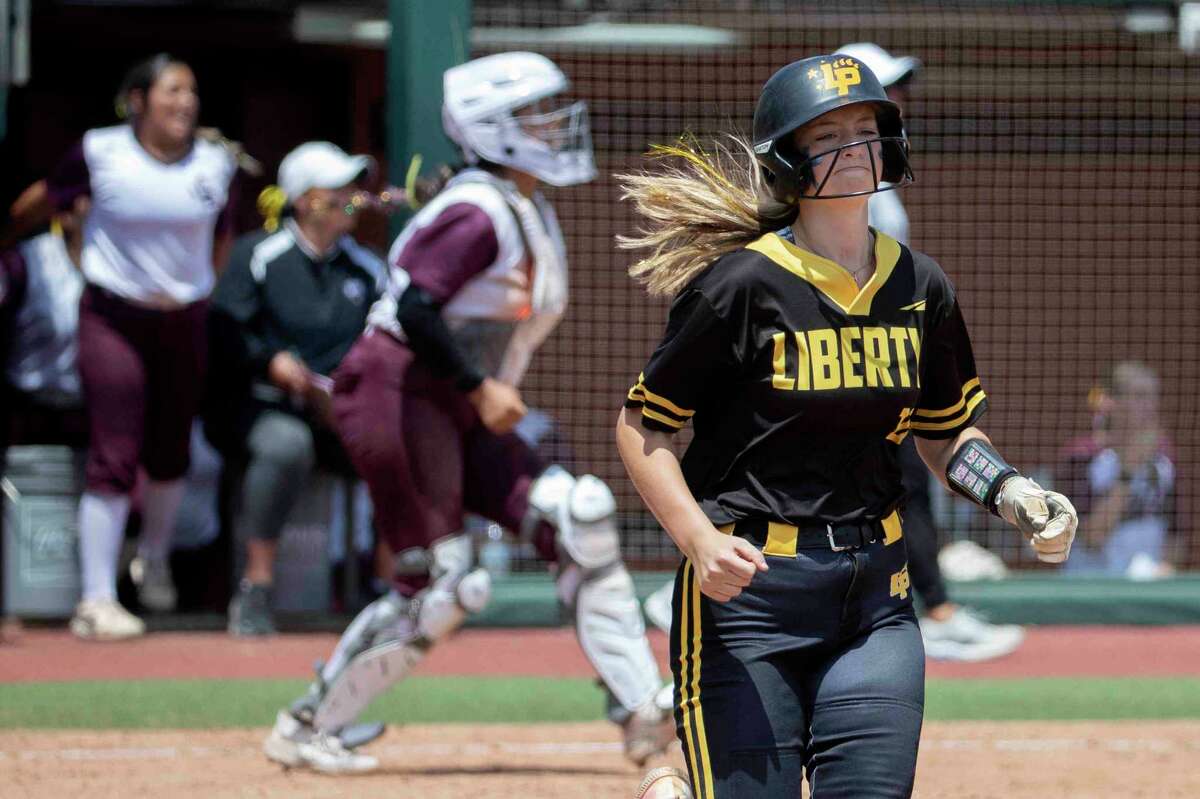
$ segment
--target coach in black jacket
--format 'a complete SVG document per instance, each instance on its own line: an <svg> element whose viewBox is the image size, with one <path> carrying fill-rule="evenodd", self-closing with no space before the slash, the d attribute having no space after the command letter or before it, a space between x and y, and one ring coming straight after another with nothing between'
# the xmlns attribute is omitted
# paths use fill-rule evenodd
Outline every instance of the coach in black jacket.
<svg viewBox="0 0 1200 799"><path fill-rule="evenodd" d="M211 366L210 402L206 418L207 435L231 462L244 464L234 522L236 540L248 542L245 572L229 609L229 632L242 637L274 633L268 603L276 546L282 528L316 466L352 473L329 419L329 376L364 328L368 310L381 291L385 273L383 261L349 237L357 221L356 184L373 165L369 156L351 156L328 142L309 142L293 150L280 164L279 181L284 218L272 233L253 233L238 240L213 296L210 322Z"/></svg>

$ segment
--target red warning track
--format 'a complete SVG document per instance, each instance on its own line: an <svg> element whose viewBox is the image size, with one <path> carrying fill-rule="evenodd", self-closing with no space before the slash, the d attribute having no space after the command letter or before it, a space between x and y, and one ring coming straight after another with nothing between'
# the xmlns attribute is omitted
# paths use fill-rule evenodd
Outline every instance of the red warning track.
<svg viewBox="0 0 1200 799"><path fill-rule="evenodd" d="M337 638L332 635L284 635L262 640L238 640L219 633L159 633L131 642L101 644L80 642L64 630L29 630L14 642L0 644L0 682L214 678L307 678L315 660L327 657ZM1088 627L1032 627L1022 648L1006 658L979 664L929 663L928 675L937 678L978 678L1200 676L1200 627ZM467 630L436 648L417 673L428 675L586 677L593 674L569 629ZM667 644L665 635L652 633L652 643L666 672Z"/></svg>

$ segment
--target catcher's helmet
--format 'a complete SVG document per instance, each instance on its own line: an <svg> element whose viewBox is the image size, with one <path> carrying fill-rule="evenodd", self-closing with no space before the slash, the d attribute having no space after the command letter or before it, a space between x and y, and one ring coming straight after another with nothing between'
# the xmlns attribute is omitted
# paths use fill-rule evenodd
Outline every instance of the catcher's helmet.
<svg viewBox="0 0 1200 799"><path fill-rule="evenodd" d="M877 166L871 156L876 186L875 190L853 193L868 194L912 182L913 176L908 161L908 145L899 108L890 101L876 76L859 59L839 54L812 57L794 62L777 71L764 85L756 106L753 123L753 143L756 156L765 170L774 195L780 201L793 204L806 197L820 199L854 195L822 195L818 186L814 195L806 195L804 191L814 183L812 164L813 158L834 153L836 158L840 151L870 141L881 141L882 164ZM809 153L798 149L793 142L793 131L824 114L841 107L862 103L874 104L879 128L879 138L845 144L827 152ZM891 184L880 187L881 180Z"/></svg>

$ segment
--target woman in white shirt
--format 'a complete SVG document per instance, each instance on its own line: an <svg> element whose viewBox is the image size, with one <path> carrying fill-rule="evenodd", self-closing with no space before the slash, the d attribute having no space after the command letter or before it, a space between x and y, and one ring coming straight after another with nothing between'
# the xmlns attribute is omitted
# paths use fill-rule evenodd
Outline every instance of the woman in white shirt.
<svg viewBox="0 0 1200 799"><path fill-rule="evenodd" d="M135 66L124 80L117 103L128 123L88 131L48 178L28 188L11 209L14 232L30 229L83 194L92 197L92 210L85 226L81 268L87 283L80 305L79 365L91 429L85 493L80 503L79 524L83 595L70 626L75 635L90 639L121 639L143 634L145 625L116 602L117 563L139 466L147 472L137 576L142 604L157 611L174 607L175 594L166 563L172 527L188 467L189 433L203 385L207 299L215 282L214 263L220 264L230 243L229 188L238 164L229 147L196 137L199 103L195 76L187 63L161 53Z"/></svg>

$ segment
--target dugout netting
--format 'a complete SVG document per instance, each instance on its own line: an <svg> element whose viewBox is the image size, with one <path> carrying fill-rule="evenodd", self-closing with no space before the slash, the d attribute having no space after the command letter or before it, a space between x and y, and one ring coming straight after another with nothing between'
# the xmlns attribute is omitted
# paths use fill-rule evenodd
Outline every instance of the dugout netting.
<svg viewBox="0 0 1200 799"><path fill-rule="evenodd" d="M675 562L674 548L639 501L621 466L611 439L615 413L662 331L667 303L648 299L624 273L633 256L614 248L613 236L635 226L629 207L618 202L613 174L639 167L648 144L670 142L686 131L702 138L748 128L758 89L773 70L799 57L831 51L846 42L871 41L924 62L906 111L917 183L903 191L914 246L939 260L958 288L991 408L981 424L1014 463L1071 495L1081 490L1058 471L1066 447L1092 433L1097 419L1088 397L1119 361L1142 361L1161 377L1161 419L1176 469L1166 557L1180 567L1200 563L1191 512L1200 482L1194 427L1197 416L1200 277L1200 55L1181 50L1174 3L1147 4L1132 12L1124 3L854 3L568 0L517 3L474 0L472 56L521 48L541 51L560 64L573 81L573 95L588 101L601 178L585 186L553 191L571 257L572 303L565 322L536 358L523 390L531 404L554 415L579 467L606 479L618 495L627 556L635 568L660 568ZM943 540L971 539L1000 553L1011 567L1033 567L1036 559L1005 524L937 489L935 507Z"/></svg>

